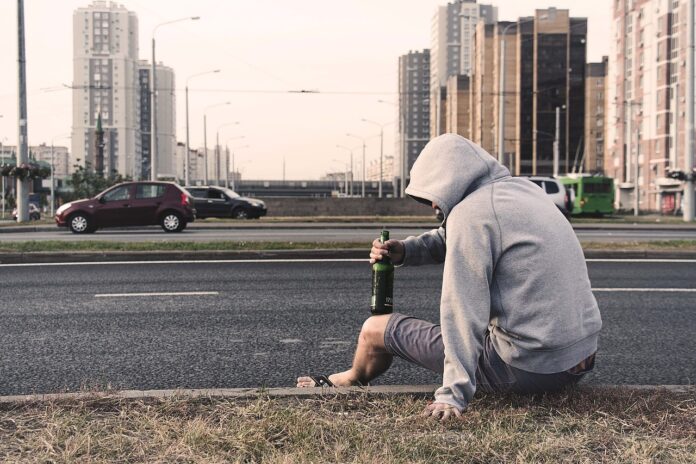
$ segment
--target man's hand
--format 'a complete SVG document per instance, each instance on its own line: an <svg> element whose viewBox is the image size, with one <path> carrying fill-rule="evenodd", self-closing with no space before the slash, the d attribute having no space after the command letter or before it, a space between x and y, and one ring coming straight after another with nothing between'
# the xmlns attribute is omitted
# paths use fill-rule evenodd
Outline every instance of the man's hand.
<svg viewBox="0 0 696 464"><path fill-rule="evenodd" d="M453 417L461 417L462 413L459 408L446 403L441 403L435 402L428 405L423 412L422 415L426 417L432 417L440 420L443 422Z"/></svg>
<svg viewBox="0 0 696 464"><path fill-rule="evenodd" d="M404 244L399 240L391 239L384 243L381 243L380 239L375 239L372 244L372 248L370 254L370 263L373 264L377 261L382 260L383 256L387 256L391 258L393 264L400 264L404 258Z"/></svg>

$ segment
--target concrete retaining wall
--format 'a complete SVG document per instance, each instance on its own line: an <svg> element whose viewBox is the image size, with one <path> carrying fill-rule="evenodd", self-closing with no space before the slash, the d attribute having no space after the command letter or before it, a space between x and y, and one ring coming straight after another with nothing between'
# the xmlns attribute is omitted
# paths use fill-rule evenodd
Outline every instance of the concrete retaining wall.
<svg viewBox="0 0 696 464"><path fill-rule="evenodd" d="M407 216L434 216L434 210L411 199L377 198L263 198L267 206L269 216Z"/></svg>

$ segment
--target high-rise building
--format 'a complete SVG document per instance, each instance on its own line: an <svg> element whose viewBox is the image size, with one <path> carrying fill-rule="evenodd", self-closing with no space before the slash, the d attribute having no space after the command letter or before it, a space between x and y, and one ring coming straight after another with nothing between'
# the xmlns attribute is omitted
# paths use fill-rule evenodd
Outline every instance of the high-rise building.
<svg viewBox="0 0 696 464"><path fill-rule="evenodd" d="M72 164L96 166L95 131L100 114L104 130L104 173L116 172L138 178L135 156L140 150L138 119L137 80L138 38L138 20L134 13L115 3L97 0L87 7L75 10L73 17L73 93Z"/></svg>
<svg viewBox="0 0 696 464"><path fill-rule="evenodd" d="M445 107L447 112L446 117L446 127L445 129L447 133L454 133L470 139L471 137L471 107L470 102L471 98L470 89L470 76L458 75L456 76L450 76L447 82L446 103Z"/></svg>
<svg viewBox="0 0 696 464"><path fill-rule="evenodd" d="M603 174L604 170L605 135L606 125L605 121L606 103L606 77L608 62L608 57L604 57L602 62L594 63L588 63L586 67L585 124L585 134L583 152L583 160L576 169L583 172Z"/></svg>
<svg viewBox="0 0 696 464"><path fill-rule="evenodd" d="M175 87L175 77L173 69L160 63L156 66L157 88L157 119L158 145L157 174L166 177L176 176L177 170L175 163L176 150ZM139 129L141 152L137 155L136 164L140 166L140 176L145 179L149 179L151 162L150 152L151 146L151 107L150 96L151 64L144 59L138 62L138 70L139 90L138 95L139 103Z"/></svg>
<svg viewBox="0 0 696 464"><path fill-rule="evenodd" d="M490 102L493 108L493 142L491 154L497 158L514 174L519 175L517 168L519 164L516 150L517 144L518 102L518 62L517 57L518 49L517 22L497 22L494 29L493 64L493 97ZM500 120L501 100L502 98L503 122L503 147L502 154L499 147L500 141ZM501 63L501 50L504 46L505 62ZM501 73L504 73L504 82L501 90Z"/></svg>
<svg viewBox="0 0 696 464"><path fill-rule="evenodd" d="M515 170L518 175L549 175L553 173L554 141L556 130L556 109L560 109L559 140L559 174L571 172L573 165L581 159L584 141L585 107L585 77L587 26L587 19L569 17L569 11L551 8L544 10L536 10L534 17L520 18L517 27L517 109L518 121L516 134L517 142L516 154L518 161Z"/></svg>
<svg viewBox="0 0 696 464"><path fill-rule="evenodd" d="M617 0L613 2L613 37L609 62L607 106L607 119L605 173L614 178L617 186L617 207L621 209L633 209L637 189L640 209L671 213L678 209L683 195L684 183L668 178L668 170L683 169L685 160L685 146L686 77L688 0Z"/></svg>
<svg viewBox="0 0 696 464"><path fill-rule="evenodd" d="M117 173L137 179L150 178L150 113L150 63L138 60L138 21L135 13L116 3L96 0L89 6L77 9L73 15L73 46L74 50L72 156L71 165L89 163L93 170L97 166L95 134L98 120L102 121L104 152L103 166L105 174ZM174 155L176 143L175 122L174 71L160 63L157 67L158 108L158 174L174 175Z"/></svg>
<svg viewBox="0 0 696 464"><path fill-rule="evenodd" d="M456 0L444 6L439 6L433 18L431 26L430 95L430 133L431 138L444 132L446 111L441 108L442 102L445 98L447 79L453 75L471 75L473 57L472 46L472 41L478 21L482 21L487 24L493 24L497 19L497 7L477 4L475 0Z"/></svg>
<svg viewBox="0 0 696 464"><path fill-rule="evenodd" d="M477 103L472 106L470 113L471 140L478 144L488 152L494 154L495 129L494 110L494 91L497 80L494 75L496 58L494 54L495 46L495 25L479 21L474 36L474 62L470 88L472 101Z"/></svg>
<svg viewBox="0 0 696 464"><path fill-rule="evenodd" d="M408 177L411 167L429 139L430 109L428 98L430 73L430 54L428 49L421 51L411 51L407 54L399 57L399 78L398 89L399 93L398 112L399 119L396 152L403 155L394 165L400 172L394 172L394 177L401 178L402 161L405 157L406 176Z"/></svg>

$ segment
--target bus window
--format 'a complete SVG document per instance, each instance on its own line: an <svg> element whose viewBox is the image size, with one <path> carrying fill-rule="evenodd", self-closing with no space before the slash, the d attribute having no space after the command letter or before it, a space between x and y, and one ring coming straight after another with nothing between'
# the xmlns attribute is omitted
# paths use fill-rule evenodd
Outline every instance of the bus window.
<svg viewBox="0 0 696 464"><path fill-rule="evenodd" d="M611 193L611 184L602 182L603 183L590 183L588 182L584 184L583 189L585 194L607 194Z"/></svg>

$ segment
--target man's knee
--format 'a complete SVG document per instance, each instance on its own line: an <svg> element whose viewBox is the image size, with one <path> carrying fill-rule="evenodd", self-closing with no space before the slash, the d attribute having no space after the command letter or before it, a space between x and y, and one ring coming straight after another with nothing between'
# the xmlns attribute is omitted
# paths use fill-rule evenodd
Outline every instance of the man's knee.
<svg viewBox="0 0 696 464"><path fill-rule="evenodd" d="M391 315L370 316L363 324L360 335L362 341L374 347L380 348L384 348L384 336L388 322L391 316Z"/></svg>

